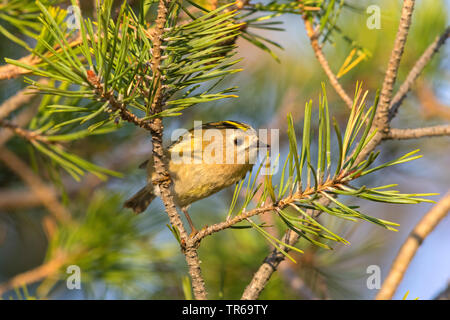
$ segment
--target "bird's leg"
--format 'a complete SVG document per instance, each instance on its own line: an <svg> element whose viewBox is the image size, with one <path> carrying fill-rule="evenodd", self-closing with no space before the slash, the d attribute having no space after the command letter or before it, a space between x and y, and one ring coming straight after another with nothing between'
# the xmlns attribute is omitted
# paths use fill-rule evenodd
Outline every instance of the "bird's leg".
<svg viewBox="0 0 450 320"><path fill-rule="evenodd" d="M189 225L190 225L191 231L190 237L192 237L196 234L198 233L198 232L193 223L188 213L188 206L184 207L181 208L181 209L185 216L188 221Z"/></svg>

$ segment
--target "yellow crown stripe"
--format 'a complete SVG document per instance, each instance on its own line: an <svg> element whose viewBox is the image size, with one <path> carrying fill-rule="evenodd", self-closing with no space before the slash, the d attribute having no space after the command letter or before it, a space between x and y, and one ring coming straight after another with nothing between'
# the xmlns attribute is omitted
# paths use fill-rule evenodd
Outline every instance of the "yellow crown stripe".
<svg viewBox="0 0 450 320"><path fill-rule="evenodd" d="M226 120L228 121L224 121L224 122L236 127L236 128L240 129L244 131L247 131L248 129L249 128L245 126L240 123L232 121Z"/></svg>

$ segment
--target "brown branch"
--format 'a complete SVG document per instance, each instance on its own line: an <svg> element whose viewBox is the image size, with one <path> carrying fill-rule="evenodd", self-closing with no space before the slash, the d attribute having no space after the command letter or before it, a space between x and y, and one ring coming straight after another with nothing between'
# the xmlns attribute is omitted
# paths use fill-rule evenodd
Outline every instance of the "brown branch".
<svg viewBox="0 0 450 320"><path fill-rule="evenodd" d="M450 282L449 282L444 290L443 290L438 294L437 295L434 299L435 300L450 300Z"/></svg>
<svg viewBox="0 0 450 320"><path fill-rule="evenodd" d="M380 101L374 123L371 127L378 130L374 137L362 151L356 161L356 164L364 160L382 141L384 136L389 130L389 118L388 116L393 87L397 76L400 61L403 51L411 22L411 18L414 6L414 0L404 0L401 17L398 30L384 80L380 97ZM245 290L242 299L257 299L267 283L271 276L276 270L280 262L284 260L284 256L276 250L266 257L263 263L253 277L250 283ZM294 245L299 239L297 234L294 235L288 230L285 236L288 245ZM311 24L307 29L309 39L314 35ZM307 213L317 217L321 212L308 210ZM324 205L328 205L328 200L322 196L319 201ZM288 250L288 248L283 248L283 250Z"/></svg>
<svg viewBox="0 0 450 320"><path fill-rule="evenodd" d="M25 162L24 162L12 152L5 148L0 148L0 159L5 165L25 182L41 201L42 203L55 218L56 219L61 222L70 222L71 218L70 214L65 207L61 205L55 195L54 190L49 187L29 168Z"/></svg>
<svg viewBox="0 0 450 320"><path fill-rule="evenodd" d="M48 140L46 136L40 134L40 133L21 128L20 126L9 121L5 120L0 120L0 127L2 127L6 128L10 130L17 135L26 140L30 142L37 141L42 142L47 144L51 144L56 143Z"/></svg>
<svg viewBox="0 0 450 320"><path fill-rule="evenodd" d="M25 74L31 73L31 70L22 68L22 67L17 66L15 65L8 64L0 66L0 80L15 78ZM30 54L30 55L20 58L18 61L25 64L29 65L33 65L37 64L41 62L41 59L37 57Z"/></svg>
<svg viewBox="0 0 450 320"><path fill-rule="evenodd" d="M380 134L385 134L389 129L389 109L392 97L392 93L396 80L401 59L403 53L410 27L415 1L413 0L404 0L403 3L402 11L398 29L394 43L393 49L391 53L384 80L382 86L378 108L374 123Z"/></svg>
<svg viewBox="0 0 450 320"><path fill-rule="evenodd" d="M30 102L34 97L35 97L36 93L35 91L28 88L26 88L17 92L17 93L6 100L0 105L0 121L5 118L14 111L21 107L23 105Z"/></svg>
<svg viewBox="0 0 450 320"><path fill-rule="evenodd" d="M246 300L254 300L258 298L260 294L267 284L271 277L285 257L281 252L276 249L274 249L265 259L254 275L251 281L244 291L241 299ZM300 235L290 230L287 230L284 236L284 242L287 244L292 246L296 244L300 238ZM305 213L315 218L321 213L318 211L309 209ZM321 204L325 206L329 204L330 200L326 197L322 197L317 201ZM284 246L279 246L286 252L290 252L289 248Z"/></svg>
<svg viewBox="0 0 450 320"><path fill-rule="evenodd" d="M226 221L221 222L205 228L199 231L192 239L196 243L200 242L205 237L228 228L251 217L258 215L283 209L300 200L309 198L315 194L328 191L330 189L339 189L341 185L346 183L349 181L343 182L348 175L348 174L339 176L335 179L326 181L317 187L311 187L307 188L302 191L298 191L274 204L270 204L263 207L253 209L242 213Z"/></svg>
<svg viewBox="0 0 450 320"><path fill-rule="evenodd" d="M314 292L306 284L302 277L297 274L291 264L287 263L289 262L285 260L279 264L278 269L286 283L288 283L292 290L297 293L297 295L305 299L310 300L317 300L318 298Z"/></svg>
<svg viewBox="0 0 450 320"><path fill-rule="evenodd" d="M425 239L448 213L450 209L450 190L421 220L416 226L400 249L398 254L394 261L389 273L376 297L377 300L384 300L392 298L406 271L408 267L419 247Z"/></svg>
<svg viewBox="0 0 450 320"><path fill-rule="evenodd" d="M97 75L93 71L89 70L87 78L88 78L88 82L92 85L97 96L104 101L109 103L109 112L114 112L118 111L120 116L122 120L135 124L137 126L150 131L154 130L156 127L151 122L143 120L128 110L126 104L125 104L117 99L112 91L105 91L104 86L100 81Z"/></svg>
<svg viewBox="0 0 450 320"><path fill-rule="evenodd" d="M435 41L426 49L422 55L418 60L410 71L405 80L402 84L392 100L390 104L389 113L389 120L393 119L397 113L399 108L407 94L411 89L412 86L425 67L432 58L445 43L450 35L450 26L445 31L441 36L437 37Z"/></svg>
<svg viewBox="0 0 450 320"><path fill-rule="evenodd" d="M196 299L205 300L207 297L204 280L201 273L200 262L198 255L196 243L188 236L183 224L180 216L177 211L171 188L172 182L167 167L167 160L164 153L163 144L163 128L162 119L158 117L152 120L150 130L152 137L154 166L157 177L154 183L158 185L160 190L162 200L164 204L166 212L173 227L176 227L179 231L184 253L192 283L193 292ZM152 61L151 61L153 76L156 80L153 82L157 85L155 92L155 97L152 103L151 110L153 114L161 112L163 108L163 98L164 92L162 86L162 75L159 68L162 60L162 39L168 12L168 8L171 0L159 0L158 11L156 22L156 26L153 36Z"/></svg>
<svg viewBox="0 0 450 320"><path fill-rule="evenodd" d="M387 135L383 138L386 139L400 140L411 139L415 139L424 137L428 137L449 136L450 134L450 125L440 125L436 126L411 129L399 129L391 128Z"/></svg>
<svg viewBox="0 0 450 320"><path fill-rule="evenodd" d="M34 207L41 205L41 200L33 193L32 193L27 190L0 190L0 209L20 209Z"/></svg>
<svg viewBox="0 0 450 320"><path fill-rule="evenodd" d="M33 269L17 275L5 282L0 285L0 299L4 293L12 289L26 285L34 283L43 279L57 272L66 262L67 256L61 253L56 256L56 257L49 261Z"/></svg>
<svg viewBox="0 0 450 320"><path fill-rule="evenodd" d="M18 126L24 126L28 124L30 120L34 117L35 113L35 107L31 107L33 108L27 108L20 113L19 115L15 117L15 121ZM0 129L0 147L1 147L10 139L14 136L14 132L10 130Z"/></svg>
<svg viewBox="0 0 450 320"><path fill-rule="evenodd" d="M376 134L357 158L357 162L359 162L366 158L381 142L388 133L390 129L390 122L389 113L393 88L395 84L401 59L405 46L411 23L412 15L414 8L415 0L404 0L398 29L384 79L381 90L379 103L373 124L371 130L377 130Z"/></svg>
<svg viewBox="0 0 450 320"><path fill-rule="evenodd" d="M307 35L309 37L312 48L318 61L322 67L329 79L331 84L335 90L345 103L351 110L353 101L348 95L343 88L339 82L336 76L332 71L319 43L316 32L314 30L312 23L308 20L306 16L303 16L303 19Z"/></svg>

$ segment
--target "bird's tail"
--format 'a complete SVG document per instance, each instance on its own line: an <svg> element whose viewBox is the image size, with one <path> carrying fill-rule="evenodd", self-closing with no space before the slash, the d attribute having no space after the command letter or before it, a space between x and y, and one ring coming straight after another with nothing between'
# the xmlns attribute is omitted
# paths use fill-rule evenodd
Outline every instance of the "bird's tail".
<svg viewBox="0 0 450 320"><path fill-rule="evenodd" d="M132 197L125 202L124 205L125 208L131 208L136 214L143 212L149 205L153 200L155 196L146 186L141 189Z"/></svg>

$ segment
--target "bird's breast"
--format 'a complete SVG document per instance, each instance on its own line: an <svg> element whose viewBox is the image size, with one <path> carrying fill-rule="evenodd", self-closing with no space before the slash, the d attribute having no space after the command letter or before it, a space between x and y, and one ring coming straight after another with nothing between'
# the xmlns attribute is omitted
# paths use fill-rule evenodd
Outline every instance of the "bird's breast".
<svg viewBox="0 0 450 320"><path fill-rule="evenodd" d="M171 162L169 165L169 169L173 182L173 188L177 204L181 207L186 206L196 201L209 196L241 180L252 167L252 164L179 164ZM157 189L154 194L158 194Z"/></svg>

